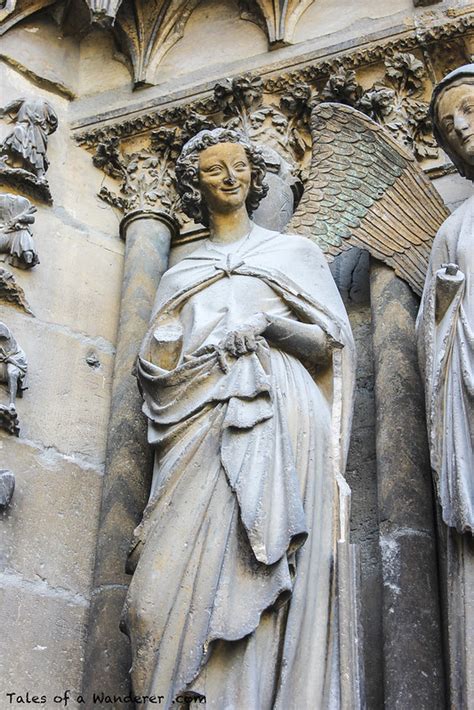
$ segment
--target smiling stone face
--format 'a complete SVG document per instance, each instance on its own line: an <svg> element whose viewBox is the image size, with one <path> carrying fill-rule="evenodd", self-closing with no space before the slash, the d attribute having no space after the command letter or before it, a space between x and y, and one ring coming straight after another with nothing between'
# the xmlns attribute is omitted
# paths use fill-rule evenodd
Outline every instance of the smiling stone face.
<svg viewBox="0 0 474 710"><path fill-rule="evenodd" d="M437 110L440 129L453 153L469 166L474 166L474 84L464 80L452 85L443 91L438 99Z"/></svg>
<svg viewBox="0 0 474 710"><path fill-rule="evenodd" d="M251 167L243 146L237 143L224 142L210 147L201 152L199 158L199 183L203 198L210 213L219 213L224 214L232 212L242 207L245 203L251 183Z"/></svg>

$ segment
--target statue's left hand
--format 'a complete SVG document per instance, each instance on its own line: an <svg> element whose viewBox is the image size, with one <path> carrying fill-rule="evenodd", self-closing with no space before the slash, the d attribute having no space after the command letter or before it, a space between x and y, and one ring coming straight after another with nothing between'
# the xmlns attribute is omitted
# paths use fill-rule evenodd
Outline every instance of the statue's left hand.
<svg viewBox="0 0 474 710"><path fill-rule="evenodd" d="M457 264L453 263L445 263L447 264L442 264L442 269L445 269L444 274L450 276L456 276L459 270L459 266Z"/></svg>
<svg viewBox="0 0 474 710"><path fill-rule="evenodd" d="M257 338L266 330L268 323L267 316L263 313L258 313L246 323L236 329L229 332L224 338L219 345L220 348L228 352L235 357L239 357L250 352L255 352L257 348Z"/></svg>
<svg viewBox="0 0 474 710"><path fill-rule="evenodd" d="M448 310L456 295L465 282L465 274L460 270L458 265L454 263L441 264L441 268L436 271L436 313L435 317L437 322L441 320Z"/></svg>

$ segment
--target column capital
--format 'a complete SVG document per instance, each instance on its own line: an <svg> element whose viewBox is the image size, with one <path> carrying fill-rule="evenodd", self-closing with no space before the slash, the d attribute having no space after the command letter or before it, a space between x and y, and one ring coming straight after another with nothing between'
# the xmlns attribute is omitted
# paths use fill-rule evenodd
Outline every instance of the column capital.
<svg viewBox="0 0 474 710"><path fill-rule="evenodd" d="M127 227L134 221L145 219L154 219L162 223L170 230L172 239L178 235L179 231L179 226L178 222L170 213L159 209L139 208L131 211L125 214L120 223L120 235L122 239L126 240Z"/></svg>

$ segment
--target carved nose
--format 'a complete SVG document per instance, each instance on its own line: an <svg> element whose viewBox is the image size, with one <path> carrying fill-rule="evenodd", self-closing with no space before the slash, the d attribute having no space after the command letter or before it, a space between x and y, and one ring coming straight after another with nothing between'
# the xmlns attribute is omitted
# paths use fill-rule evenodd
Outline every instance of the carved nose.
<svg viewBox="0 0 474 710"><path fill-rule="evenodd" d="M467 118L463 112L456 112L453 117L454 125L455 130L458 135L462 136L465 131L471 127Z"/></svg>
<svg viewBox="0 0 474 710"><path fill-rule="evenodd" d="M227 185L233 185L236 183L236 179L234 175L231 173L229 173L224 179L224 183Z"/></svg>

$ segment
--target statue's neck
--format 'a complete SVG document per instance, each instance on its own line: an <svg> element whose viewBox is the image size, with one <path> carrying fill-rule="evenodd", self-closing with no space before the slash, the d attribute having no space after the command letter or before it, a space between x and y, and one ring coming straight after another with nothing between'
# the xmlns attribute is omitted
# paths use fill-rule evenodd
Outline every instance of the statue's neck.
<svg viewBox="0 0 474 710"><path fill-rule="evenodd" d="M247 212L245 205L231 213L221 214L210 214L210 241L217 243L230 243L240 240L250 232L252 225Z"/></svg>

